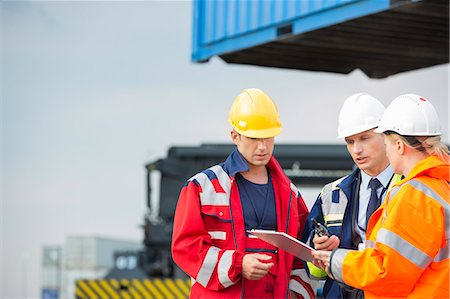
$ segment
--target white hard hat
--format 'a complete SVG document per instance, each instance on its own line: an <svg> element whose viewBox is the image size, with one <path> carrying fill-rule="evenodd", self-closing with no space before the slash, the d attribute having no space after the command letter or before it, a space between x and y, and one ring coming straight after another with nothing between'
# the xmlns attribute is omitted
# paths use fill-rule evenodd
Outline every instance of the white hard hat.
<svg viewBox="0 0 450 299"><path fill-rule="evenodd" d="M436 111L432 104L425 98L415 94L406 94L395 98L387 108L378 127L375 131L381 133L388 131L393 131L401 135L408 136L434 136L441 135L441 131L439 119Z"/></svg>
<svg viewBox="0 0 450 299"><path fill-rule="evenodd" d="M357 93L347 98L342 107L339 114L338 138L343 138L357 134L377 127L385 109L384 105L374 97L366 93Z"/></svg>

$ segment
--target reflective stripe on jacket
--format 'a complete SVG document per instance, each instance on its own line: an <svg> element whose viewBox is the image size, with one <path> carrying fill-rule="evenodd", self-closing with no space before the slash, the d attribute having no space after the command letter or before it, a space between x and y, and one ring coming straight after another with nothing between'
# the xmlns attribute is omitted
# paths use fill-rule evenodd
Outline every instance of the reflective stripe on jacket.
<svg viewBox="0 0 450 299"><path fill-rule="evenodd" d="M333 252L331 259L331 270L335 279L364 290L366 298L449 298L449 243L450 225L449 196L450 192L449 181L449 164L434 156L430 156L417 164L406 178L397 183L387 196L386 200L370 219L367 234L367 249L360 251L338 249Z"/></svg>
<svg viewBox="0 0 450 299"><path fill-rule="evenodd" d="M172 252L173 258L177 265L192 278L191 298L239 298L243 295L242 270L242 260L248 244L239 193L234 180L236 173L248 170L248 164L236 149L230 155L225 162L198 173L186 182L181 192L176 209L172 242ZM287 178L276 160L272 157L267 166L270 172L276 201L277 227L279 231L283 231L294 237L300 236L308 211L306 206L297 189ZM304 293L306 298L313 296L310 286L304 283L303 263L280 249L277 254L277 270L274 287L274 298L289 298L288 286L291 281L291 288L300 294Z"/></svg>

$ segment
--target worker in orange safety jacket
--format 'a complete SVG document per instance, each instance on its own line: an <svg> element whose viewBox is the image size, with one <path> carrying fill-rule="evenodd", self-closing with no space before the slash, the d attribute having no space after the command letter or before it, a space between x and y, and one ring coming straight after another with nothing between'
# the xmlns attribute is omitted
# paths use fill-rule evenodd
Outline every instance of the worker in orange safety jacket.
<svg viewBox="0 0 450 299"><path fill-rule="evenodd" d="M449 196L450 192L449 181L449 159L447 146L440 141L441 132L437 112L429 101L423 97L411 93L395 98L384 113L376 132L384 133L387 156L395 172L404 176L389 192L385 201L369 220L366 247L363 251L340 249L332 251L317 251L314 255L316 265L323 268L336 280L363 290L366 298L449 298L449 251L450 219Z"/></svg>
<svg viewBox="0 0 450 299"><path fill-rule="evenodd" d="M289 254L247 233L250 229L266 229L282 231L296 238L301 236L304 222L308 213L307 208L298 190L287 177L272 154L274 147L274 137L280 133L282 129L277 108L272 99L259 89L250 88L243 91L235 100L229 112L228 119L232 126L231 137L237 147L224 162L209 168L191 177L182 188L176 208L172 241L172 255L176 264L191 277L192 284L190 298L315 298L313 290L307 281L307 276L301 261Z"/></svg>

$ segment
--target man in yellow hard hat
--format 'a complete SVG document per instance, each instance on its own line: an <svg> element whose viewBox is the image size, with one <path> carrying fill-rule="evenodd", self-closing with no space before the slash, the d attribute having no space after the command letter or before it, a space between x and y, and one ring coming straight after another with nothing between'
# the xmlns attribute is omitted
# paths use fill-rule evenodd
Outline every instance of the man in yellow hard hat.
<svg viewBox="0 0 450 299"><path fill-rule="evenodd" d="M300 237L308 210L299 192L286 176L278 163L272 155L274 147L274 137L283 131L276 105L270 97L259 89L245 89L235 100L229 112L228 119L232 127L230 134L236 148L223 163L211 167L195 175L187 181L181 191L175 214L172 247L173 260L192 278L191 298L289 298L293 297L314 298L314 292L309 284L302 262L291 255L245 232L252 229L261 229L282 231L296 238Z"/></svg>

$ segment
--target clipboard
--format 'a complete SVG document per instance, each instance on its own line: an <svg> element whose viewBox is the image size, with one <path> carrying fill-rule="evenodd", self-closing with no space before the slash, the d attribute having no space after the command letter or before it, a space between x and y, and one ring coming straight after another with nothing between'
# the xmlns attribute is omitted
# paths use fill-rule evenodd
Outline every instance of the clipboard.
<svg viewBox="0 0 450 299"><path fill-rule="evenodd" d="M279 232L271 230L260 230L255 229L247 231L248 233L258 237L260 239L283 250L305 261L311 262L313 259L312 252L315 252L315 249L302 242L283 232Z"/></svg>

